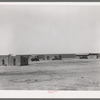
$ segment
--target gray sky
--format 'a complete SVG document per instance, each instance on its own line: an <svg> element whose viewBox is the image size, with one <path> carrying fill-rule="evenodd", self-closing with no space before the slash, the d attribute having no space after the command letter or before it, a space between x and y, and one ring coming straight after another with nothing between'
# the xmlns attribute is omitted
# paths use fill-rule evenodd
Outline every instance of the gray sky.
<svg viewBox="0 0 100 100"><path fill-rule="evenodd" d="M72 5L74 6L62 5L22 5L16 5L12 6L8 5L0 5L0 54L34 54L38 53L42 54L47 53L83 53L96 52L100 52L100 6L78 6Z"/></svg>

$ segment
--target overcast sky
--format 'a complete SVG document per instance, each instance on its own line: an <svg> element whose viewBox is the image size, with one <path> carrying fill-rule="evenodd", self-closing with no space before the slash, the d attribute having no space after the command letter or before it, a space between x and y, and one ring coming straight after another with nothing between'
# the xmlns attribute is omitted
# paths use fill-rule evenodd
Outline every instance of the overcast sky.
<svg viewBox="0 0 100 100"><path fill-rule="evenodd" d="M22 5L16 5L12 6L8 5L0 5L0 54L33 54L40 53L38 54L55 53L80 53L99 52L100 54L100 6L78 6L72 5L74 6L62 5Z"/></svg>

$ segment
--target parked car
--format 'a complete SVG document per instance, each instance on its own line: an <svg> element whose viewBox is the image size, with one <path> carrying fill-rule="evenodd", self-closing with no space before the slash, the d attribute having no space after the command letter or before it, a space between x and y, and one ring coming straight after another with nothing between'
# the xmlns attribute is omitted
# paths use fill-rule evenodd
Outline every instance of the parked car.
<svg viewBox="0 0 100 100"><path fill-rule="evenodd" d="M86 56L80 56L80 59L88 59L88 57Z"/></svg>
<svg viewBox="0 0 100 100"><path fill-rule="evenodd" d="M57 56L53 56L55 57L51 60L61 60L61 59L60 55L59 57Z"/></svg>
<svg viewBox="0 0 100 100"><path fill-rule="evenodd" d="M31 58L31 61L39 61L39 59L37 56L33 58Z"/></svg>

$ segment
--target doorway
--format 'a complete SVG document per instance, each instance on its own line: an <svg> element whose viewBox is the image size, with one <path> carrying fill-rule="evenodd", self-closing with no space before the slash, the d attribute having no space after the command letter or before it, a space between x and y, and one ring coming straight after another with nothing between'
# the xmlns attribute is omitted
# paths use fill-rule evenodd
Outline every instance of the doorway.
<svg viewBox="0 0 100 100"><path fill-rule="evenodd" d="M16 59L13 59L13 64L15 67L16 63Z"/></svg>
<svg viewBox="0 0 100 100"><path fill-rule="evenodd" d="M5 65L5 60L3 58L2 63L2 65Z"/></svg>

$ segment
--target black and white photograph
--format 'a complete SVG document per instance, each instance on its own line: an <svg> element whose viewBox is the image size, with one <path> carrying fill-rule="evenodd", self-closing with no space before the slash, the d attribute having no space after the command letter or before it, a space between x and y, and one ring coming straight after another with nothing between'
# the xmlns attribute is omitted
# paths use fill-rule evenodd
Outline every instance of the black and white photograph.
<svg viewBox="0 0 100 100"><path fill-rule="evenodd" d="M80 5L76 3L74 5L65 3L66 4L58 4L54 3L48 4L22 4L0 4L0 90L47 90L52 93L59 91L100 91L100 5L88 4L84 5Z"/></svg>

